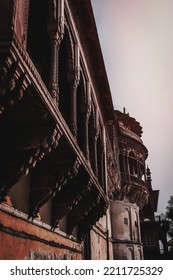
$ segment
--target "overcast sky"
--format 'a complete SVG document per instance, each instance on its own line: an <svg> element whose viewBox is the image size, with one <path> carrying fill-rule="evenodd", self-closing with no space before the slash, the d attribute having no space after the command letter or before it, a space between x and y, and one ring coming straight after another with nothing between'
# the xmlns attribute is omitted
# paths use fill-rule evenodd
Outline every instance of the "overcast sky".
<svg viewBox="0 0 173 280"><path fill-rule="evenodd" d="M127 112L138 120L143 128L143 141L149 151L149 156L146 163L149 165L152 173L152 181L153 189L160 190L159 198L158 213L165 212L165 208L170 195L173 195L173 127L172 123L173 117L173 18L173 0L91 0L93 7L101 45L106 68L115 108L121 110L125 106Z"/></svg>

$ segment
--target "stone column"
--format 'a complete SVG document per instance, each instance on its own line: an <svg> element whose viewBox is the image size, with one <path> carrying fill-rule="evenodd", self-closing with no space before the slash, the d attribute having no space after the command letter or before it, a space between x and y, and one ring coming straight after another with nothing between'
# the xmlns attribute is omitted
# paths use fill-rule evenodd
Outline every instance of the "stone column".
<svg viewBox="0 0 173 280"><path fill-rule="evenodd" d="M89 160L89 143L88 130L89 118L90 114L90 110L88 110L85 112L84 125L84 153L87 160L88 162Z"/></svg>
<svg viewBox="0 0 173 280"><path fill-rule="evenodd" d="M89 136L88 129L89 123L89 119L91 111L91 91L89 82L87 82L87 88L86 99L86 103L84 110L84 147L83 145L84 149L84 153L87 160L88 162L89 160Z"/></svg>
<svg viewBox="0 0 173 280"><path fill-rule="evenodd" d="M51 48L51 53L50 70L50 76L49 89L52 97L54 101L58 104L59 97L58 80L58 63L59 55L60 41L61 41L59 37L58 32L54 31L52 32L50 32Z"/></svg>
<svg viewBox="0 0 173 280"><path fill-rule="evenodd" d="M94 161L94 172L96 175L97 177L98 175L98 167L97 152L97 141L99 133L98 127L97 129L96 127L93 131L92 135L93 139L93 146L94 150L93 148L94 157L93 155Z"/></svg>
<svg viewBox="0 0 173 280"><path fill-rule="evenodd" d="M63 38L64 32L64 0L54 1L56 0L49 0L48 3L49 10L48 29L49 34L50 38L51 47L51 51L50 72L50 76L49 89L52 97L54 101L58 104L59 99L58 78L58 66L59 54L60 44Z"/></svg>
<svg viewBox="0 0 173 280"><path fill-rule="evenodd" d="M80 79L80 71L79 54L79 48L77 44L75 46L75 68L74 79L72 87L71 100L71 121L70 119L71 125L71 130L74 137L77 138L77 91Z"/></svg>
<svg viewBox="0 0 173 280"><path fill-rule="evenodd" d="M123 148L123 157L124 171L124 175L125 181L129 181L130 179L130 171L129 160L127 155L127 151L126 148Z"/></svg>

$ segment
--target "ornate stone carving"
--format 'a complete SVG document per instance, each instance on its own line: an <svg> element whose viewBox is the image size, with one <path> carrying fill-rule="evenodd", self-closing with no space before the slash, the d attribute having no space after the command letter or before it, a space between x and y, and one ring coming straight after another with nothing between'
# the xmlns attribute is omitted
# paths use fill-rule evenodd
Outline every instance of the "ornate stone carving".
<svg viewBox="0 0 173 280"><path fill-rule="evenodd" d="M72 83L71 103L71 130L75 138L76 136L77 138L77 99L77 89L79 84L80 78L80 73L79 56L79 48L77 44L75 47L75 66L74 81Z"/></svg>
<svg viewBox="0 0 173 280"><path fill-rule="evenodd" d="M45 171L41 169L37 170L35 170L33 178L33 185L31 190L30 199L30 215L33 218L37 217L40 209L46 202L54 197L54 201L59 202L56 198L57 194L62 192L63 194L63 187L71 180L77 176L80 165L80 163L78 159L75 162L65 166L59 167L57 171L49 169L45 170ZM58 218L55 223L52 227L55 228L58 223ZM57 208L54 204L53 209ZM67 205L68 208L71 205Z"/></svg>
<svg viewBox="0 0 173 280"><path fill-rule="evenodd" d="M46 138L42 139L41 145L33 151L32 148L29 156L29 158L27 154L23 163L15 173L14 175L9 178L8 179L8 180L3 183L0 189L0 202L7 200L5 198L14 184L18 181L20 180L20 178L28 174L29 170L35 167L37 163L37 162L42 160L44 156L52 151L52 149L56 149L57 146L60 138L62 134L58 127L55 127L51 135Z"/></svg>
<svg viewBox="0 0 173 280"><path fill-rule="evenodd" d="M97 222L103 215L106 215L107 208L108 206L103 199L102 199L99 195L98 198L94 204L92 206L90 210L84 217L79 224L79 238L80 240L84 240L87 234L93 227Z"/></svg>
<svg viewBox="0 0 173 280"><path fill-rule="evenodd" d="M4 111L4 110L10 106L14 105L14 104L22 99L24 93L29 85L27 81L26 82L25 74L20 70L19 63L16 61L11 62L9 57L3 67L1 67L0 72L0 114L1 116Z"/></svg>
<svg viewBox="0 0 173 280"><path fill-rule="evenodd" d="M90 191L92 183L89 179L89 183L88 181L88 175L81 170L79 170L79 166L75 172L75 166L72 166L71 168L73 175L74 176L70 176L70 180L71 181L67 180L63 188L59 189L59 192L57 192L55 198L54 196L53 205L52 225L52 229L58 227L59 221L62 217L71 211L73 207L77 207L75 206L80 202L84 195L88 193Z"/></svg>
<svg viewBox="0 0 173 280"><path fill-rule="evenodd" d="M10 5L11 11L11 16L12 20L11 23L12 21L11 27L13 31L15 26L16 11L17 5L17 1L15 0L13 0L9 2L12 2L10 3L11 7Z"/></svg>
<svg viewBox="0 0 173 280"><path fill-rule="evenodd" d="M149 193L146 187L143 187L139 185L137 186L138 185L125 184L122 188L118 198L120 200L127 200L131 203L135 203L140 207L138 208L142 209L144 205L148 203L149 195Z"/></svg>
<svg viewBox="0 0 173 280"><path fill-rule="evenodd" d="M113 157L113 153L110 145L107 141L106 146L106 152L107 170L107 179L108 191L108 195L111 200L116 198L118 195L120 191L120 175L118 171L118 169L116 165L115 159Z"/></svg>
<svg viewBox="0 0 173 280"><path fill-rule="evenodd" d="M70 234L71 234L75 226L81 222L85 217L89 215L89 214L95 206L99 203L100 199L101 196L95 191L91 190L83 195L81 200L73 207L69 214L67 228L67 233Z"/></svg>

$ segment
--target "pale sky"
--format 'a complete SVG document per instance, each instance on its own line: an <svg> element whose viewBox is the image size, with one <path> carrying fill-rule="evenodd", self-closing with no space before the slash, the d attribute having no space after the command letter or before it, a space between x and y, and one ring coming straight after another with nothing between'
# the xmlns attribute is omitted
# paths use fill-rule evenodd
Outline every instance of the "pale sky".
<svg viewBox="0 0 173 280"><path fill-rule="evenodd" d="M173 36L173 0L91 0L93 6L95 17L97 27L108 77L113 99L114 107L120 110L125 106L127 112L139 122L143 128L143 134L142 139L149 152L149 156L146 162L150 167L152 175L152 188L160 190L159 198L158 213L164 213L170 195L173 195L173 170L172 166L173 158L173 127L172 123L173 117Z"/></svg>

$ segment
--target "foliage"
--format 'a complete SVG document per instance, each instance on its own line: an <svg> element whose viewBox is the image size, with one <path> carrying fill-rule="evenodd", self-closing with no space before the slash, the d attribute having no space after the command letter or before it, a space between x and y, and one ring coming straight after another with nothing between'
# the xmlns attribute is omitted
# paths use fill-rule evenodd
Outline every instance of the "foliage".
<svg viewBox="0 0 173 280"><path fill-rule="evenodd" d="M170 196L169 201L168 199L168 204L166 208L166 214L165 212L166 217L170 222L169 228L169 232L168 232L171 237L173 237L173 196Z"/></svg>

